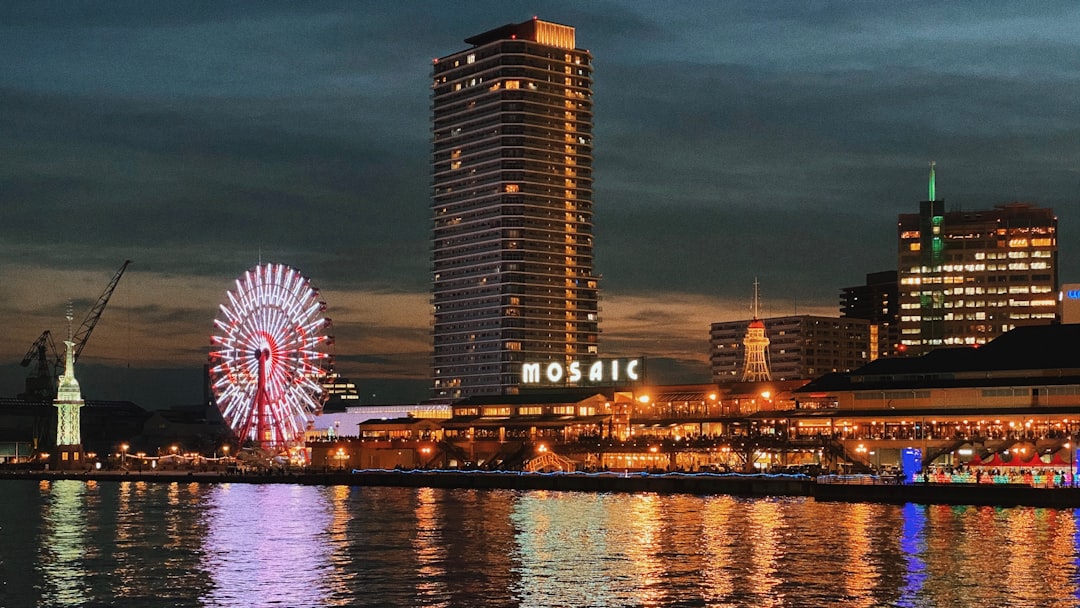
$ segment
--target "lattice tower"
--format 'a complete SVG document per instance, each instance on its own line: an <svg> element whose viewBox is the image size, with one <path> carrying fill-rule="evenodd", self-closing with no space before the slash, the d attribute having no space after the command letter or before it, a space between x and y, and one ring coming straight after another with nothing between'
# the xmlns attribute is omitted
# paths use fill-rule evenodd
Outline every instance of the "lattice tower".
<svg viewBox="0 0 1080 608"><path fill-rule="evenodd" d="M745 353L745 363L742 378L742 382L758 382L771 380L771 375L768 364L767 351L770 341L766 335L765 324L758 318L759 306L759 282L755 279L754 287L753 318L748 327L746 335L743 341Z"/></svg>

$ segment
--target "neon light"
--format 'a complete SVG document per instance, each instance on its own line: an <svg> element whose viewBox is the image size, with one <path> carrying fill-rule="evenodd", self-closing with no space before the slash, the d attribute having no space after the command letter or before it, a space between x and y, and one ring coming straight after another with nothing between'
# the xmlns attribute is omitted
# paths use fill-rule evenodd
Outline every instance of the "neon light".
<svg viewBox="0 0 1080 608"><path fill-rule="evenodd" d="M627 381L636 382L643 379L644 369L644 360L639 358L630 360L614 359L598 360L588 363L573 360L567 363L551 362L544 364L536 362L526 362L522 364L520 381L522 385L545 384L563 384L568 385L591 384L609 384Z"/></svg>
<svg viewBox="0 0 1080 608"><path fill-rule="evenodd" d="M211 337L210 367L211 383L218 406L224 418L242 440L254 440L263 447L282 446L300 439L313 413L319 410L325 395L320 383L332 366L332 358L327 351L333 340L325 333L330 327L329 320L320 316L325 306L318 298L318 293L296 269L279 264L270 264L251 269L235 282L236 289L226 293L227 303L219 306L219 316L214 322L217 333Z"/></svg>

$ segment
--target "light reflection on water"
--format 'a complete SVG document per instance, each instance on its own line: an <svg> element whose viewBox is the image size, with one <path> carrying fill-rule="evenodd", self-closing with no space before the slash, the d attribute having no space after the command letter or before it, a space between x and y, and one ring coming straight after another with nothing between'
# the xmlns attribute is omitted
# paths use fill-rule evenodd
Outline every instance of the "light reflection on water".
<svg viewBox="0 0 1080 608"><path fill-rule="evenodd" d="M211 489L202 510L207 524L201 567L211 578L212 584L207 594L200 598L207 606L234 606L246 604L256 606L317 606L325 604L340 573L335 573L330 559L336 544L327 541L326 534L333 522L333 488L314 489L302 486L224 484Z"/></svg>
<svg viewBox="0 0 1080 608"><path fill-rule="evenodd" d="M56 483L55 489L46 484L41 484L41 489L45 496L43 519L45 533L52 540L43 550L45 559L56 566L48 571L42 600L47 604L58 605L77 605L86 602L85 588L86 574L83 567L83 557L87 549L85 535L86 531L80 520L81 505L88 490L88 485L81 482L64 480Z"/></svg>
<svg viewBox="0 0 1080 608"><path fill-rule="evenodd" d="M822 503L800 498L770 499L614 494L227 484L53 481L0 481L0 606L733 606L1068 606L1077 604L1080 531L1075 510Z"/></svg>

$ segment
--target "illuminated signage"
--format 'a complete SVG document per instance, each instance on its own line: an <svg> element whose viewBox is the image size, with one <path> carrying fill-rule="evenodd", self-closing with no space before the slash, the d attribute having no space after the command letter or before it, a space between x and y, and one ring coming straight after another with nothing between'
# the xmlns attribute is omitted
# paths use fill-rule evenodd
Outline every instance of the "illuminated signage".
<svg viewBox="0 0 1080 608"><path fill-rule="evenodd" d="M1068 289L1065 293L1067 299L1080 299L1080 289Z"/></svg>
<svg viewBox="0 0 1080 608"><path fill-rule="evenodd" d="M572 361L568 363L556 362L545 363L527 362L522 364L521 377L521 385L612 385L620 383L633 383L641 380L644 374L644 358L634 359L606 359L583 362L579 361Z"/></svg>

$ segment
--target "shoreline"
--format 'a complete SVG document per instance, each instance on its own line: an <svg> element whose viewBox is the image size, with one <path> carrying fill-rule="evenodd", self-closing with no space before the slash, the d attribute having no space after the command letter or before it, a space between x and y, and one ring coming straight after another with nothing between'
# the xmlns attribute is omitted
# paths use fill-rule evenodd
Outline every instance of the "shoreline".
<svg viewBox="0 0 1080 608"><path fill-rule="evenodd" d="M806 497L825 502L863 502L889 504L906 503L1014 507L1080 508L1080 488L1041 488L1022 485L1002 485L938 483L896 484L872 483L821 483L804 475L767 475L662 473L539 473L437 470L356 470L351 471L304 472L275 474L178 471L0 471L0 480L48 481L66 479L86 481L167 483L228 483L368 486L373 487L425 487L445 489L494 489L629 493L646 492L666 494L726 495L744 497Z"/></svg>

